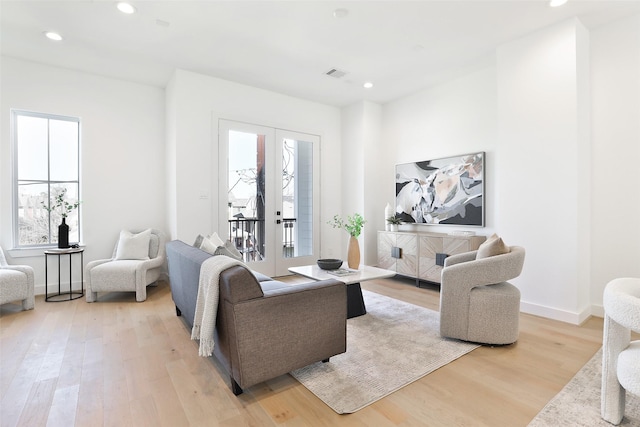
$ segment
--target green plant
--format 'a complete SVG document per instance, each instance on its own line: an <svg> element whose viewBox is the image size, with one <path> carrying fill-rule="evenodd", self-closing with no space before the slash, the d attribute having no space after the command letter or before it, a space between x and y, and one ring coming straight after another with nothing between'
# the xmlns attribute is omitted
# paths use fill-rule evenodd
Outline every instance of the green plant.
<svg viewBox="0 0 640 427"><path fill-rule="evenodd" d="M50 213L55 212L59 213L62 218L66 218L72 211L78 208L80 201L76 201L75 203L70 203L65 200L67 191L67 189L63 187L48 205L43 201L42 202L43 207Z"/></svg>
<svg viewBox="0 0 640 427"><path fill-rule="evenodd" d="M402 223L401 219L399 217L395 216L391 216L387 218L386 217L386 221L390 224L393 224L398 225Z"/></svg>
<svg viewBox="0 0 640 427"><path fill-rule="evenodd" d="M352 236L356 238L360 235L363 227L366 222L362 216L358 212L352 216L347 216L347 220L345 221L340 217L338 215L334 215L333 219L327 222L335 228L340 228L345 230Z"/></svg>

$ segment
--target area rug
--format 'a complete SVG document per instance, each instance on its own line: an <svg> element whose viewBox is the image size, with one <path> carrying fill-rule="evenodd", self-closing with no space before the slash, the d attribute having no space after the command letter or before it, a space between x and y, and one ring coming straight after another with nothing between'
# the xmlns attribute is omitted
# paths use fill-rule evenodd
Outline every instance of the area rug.
<svg viewBox="0 0 640 427"><path fill-rule="evenodd" d="M608 427L613 426L600 418L600 413L602 350L601 348L593 357L573 378L542 410L529 425L529 427L554 427L558 426L593 427L599 426ZM625 414L621 426L640 426L640 398L627 393Z"/></svg>
<svg viewBox="0 0 640 427"><path fill-rule="evenodd" d="M329 363L317 363L295 371L290 374L336 412L340 414L353 413L445 365L478 347L478 345L442 338L439 333L439 313L431 310L367 291L363 291L367 314L347 320L347 352L331 358Z"/></svg>

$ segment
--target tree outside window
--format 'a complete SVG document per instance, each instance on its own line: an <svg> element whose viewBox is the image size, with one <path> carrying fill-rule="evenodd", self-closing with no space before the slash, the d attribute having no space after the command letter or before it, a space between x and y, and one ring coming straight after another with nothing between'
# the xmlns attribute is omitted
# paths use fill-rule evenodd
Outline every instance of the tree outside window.
<svg viewBox="0 0 640 427"><path fill-rule="evenodd" d="M16 247L44 246L55 245L58 241L58 226L61 222L63 213L60 209L53 209L56 201L61 199L72 206L79 202L79 169L80 123L79 118L61 116L24 111L12 110L14 162L14 243ZM69 241L75 243L80 242L80 209L74 209L66 213L66 223L70 226Z"/></svg>

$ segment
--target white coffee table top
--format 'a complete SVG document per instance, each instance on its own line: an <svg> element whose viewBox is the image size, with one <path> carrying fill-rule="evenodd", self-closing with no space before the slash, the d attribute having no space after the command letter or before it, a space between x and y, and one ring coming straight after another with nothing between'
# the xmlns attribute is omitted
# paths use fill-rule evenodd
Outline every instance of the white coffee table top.
<svg viewBox="0 0 640 427"><path fill-rule="evenodd" d="M355 273L342 276L331 274L329 271L320 269L317 265L311 265L295 267L290 267L288 270L293 273L316 280L336 279L346 284L350 284L362 282L368 280L378 279L392 277L396 275L395 271L383 269L375 267L360 265L359 269L357 270L348 269L344 263L342 269L352 270Z"/></svg>

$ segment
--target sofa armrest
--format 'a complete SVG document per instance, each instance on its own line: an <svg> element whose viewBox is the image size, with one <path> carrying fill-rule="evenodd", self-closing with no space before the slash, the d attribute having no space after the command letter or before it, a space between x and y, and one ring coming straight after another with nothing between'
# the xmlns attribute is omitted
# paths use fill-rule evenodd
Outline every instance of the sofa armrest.
<svg viewBox="0 0 640 427"><path fill-rule="evenodd" d="M231 374L238 384L243 388L325 359L346 351L346 318L347 314L346 287L344 283L332 279L324 281L292 286L287 288L275 289L266 293L264 298L246 300L233 304L229 300L221 301L225 311L223 331L229 335L221 341L228 341Z"/></svg>

